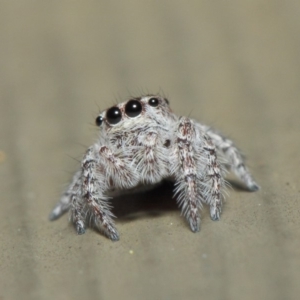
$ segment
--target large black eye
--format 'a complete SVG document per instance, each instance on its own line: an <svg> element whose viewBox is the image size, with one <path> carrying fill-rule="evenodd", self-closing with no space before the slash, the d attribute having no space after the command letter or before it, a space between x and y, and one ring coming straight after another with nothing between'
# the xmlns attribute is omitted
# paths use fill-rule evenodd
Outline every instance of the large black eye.
<svg viewBox="0 0 300 300"><path fill-rule="evenodd" d="M109 109L108 109L106 113L106 118L109 124L116 124L120 122L122 117L120 109L117 107L113 107Z"/></svg>
<svg viewBox="0 0 300 300"><path fill-rule="evenodd" d="M99 126L101 125L103 120L102 116L98 116L95 121L96 125Z"/></svg>
<svg viewBox="0 0 300 300"><path fill-rule="evenodd" d="M125 113L130 117L134 117L138 116L141 112L142 110L142 106L140 102L141 101L135 100L129 100L125 106Z"/></svg>
<svg viewBox="0 0 300 300"><path fill-rule="evenodd" d="M150 98L148 102L150 106L155 107L157 107L159 103L159 100L156 98Z"/></svg>

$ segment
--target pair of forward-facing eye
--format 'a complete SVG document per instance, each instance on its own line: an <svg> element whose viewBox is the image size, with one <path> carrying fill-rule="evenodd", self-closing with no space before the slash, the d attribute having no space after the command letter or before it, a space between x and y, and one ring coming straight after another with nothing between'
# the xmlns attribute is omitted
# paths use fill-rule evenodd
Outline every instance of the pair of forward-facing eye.
<svg viewBox="0 0 300 300"><path fill-rule="evenodd" d="M128 117L132 118L136 117L141 114L142 110L142 105L140 101L136 100L132 100L128 101L125 106L125 112ZM106 113L106 119L108 123L114 125L120 122L122 118L122 114L120 109L117 107L113 107L109 109L108 109ZM150 106L154 107L158 106L159 102L160 101L156 98L150 98L148 102ZM99 115L96 119L96 125L99 126L102 124L103 118Z"/></svg>

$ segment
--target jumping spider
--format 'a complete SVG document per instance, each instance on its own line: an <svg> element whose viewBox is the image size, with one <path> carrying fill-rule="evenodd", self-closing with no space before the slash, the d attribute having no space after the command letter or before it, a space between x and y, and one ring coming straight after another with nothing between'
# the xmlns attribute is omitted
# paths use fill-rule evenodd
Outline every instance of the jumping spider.
<svg viewBox="0 0 300 300"><path fill-rule="evenodd" d="M113 217L108 200L116 192L122 193L126 190L136 190L139 186L154 185L165 179L175 182L175 193L178 202L193 232L200 231L200 211L203 203L210 205L210 215L212 220L219 220L222 206L223 191L225 186L224 176L226 167L231 169L250 191L255 191L259 188L246 167L241 154L231 141L210 127L201 124L192 119L175 115L170 108L168 100L158 95L148 95L128 100L101 112L95 121L100 130L99 140L88 149L82 160L80 170L75 174L71 183L50 215L51 220L56 219L69 210L71 211L71 219L75 226L78 234L85 234L85 227L88 219L92 220L96 227L112 240L118 240L119 236L113 221Z"/></svg>

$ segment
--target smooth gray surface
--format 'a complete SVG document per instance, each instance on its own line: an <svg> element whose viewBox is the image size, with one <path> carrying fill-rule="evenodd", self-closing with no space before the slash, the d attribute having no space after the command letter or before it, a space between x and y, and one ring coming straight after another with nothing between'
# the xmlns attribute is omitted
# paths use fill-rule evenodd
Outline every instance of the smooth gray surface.
<svg viewBox="0 0 300 300"><path fill-rule="evenodd" d="M0 299L254 299L299 299L300 289L299 172L300 55L300 1L198 1L0 1L0 179L1 201L0 220ZM188 115L215 126L233 138L248 157L248 163L262 190L256 194L237 189L230 191L220 222L211 222L207 208L202 211L202 230L197 235L190 232L175 203L168 187L149 193L147 199L127 198L115 203L121 240L115 244L91 229L83 236L76 235L66 216L52 223L46 218L78 163L71 158L80 159L86 148L97 137L97 130L93 124L98 111L110 106L116 100L126 99L128 95L162 91L170 98L173 109L181 115Z"/></svg>

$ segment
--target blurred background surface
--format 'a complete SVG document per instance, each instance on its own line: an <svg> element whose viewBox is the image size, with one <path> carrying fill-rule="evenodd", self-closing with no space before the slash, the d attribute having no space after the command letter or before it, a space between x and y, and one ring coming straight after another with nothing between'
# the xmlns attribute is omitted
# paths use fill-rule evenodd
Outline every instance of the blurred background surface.
<svg viewBox="0 0 300 300"><path fill-rule="evenodd" d="M0 1L0 188L1 192L0 227L0 299L267 299L298 299L300 292L299 170L300 88L300 1L233 0L229 1L175 1ZM117 226L122 240L114 243L92 230L78 237L65 216L53 223L48 221L48 215L76 168L85 150L98 137L94 121L98 112L133 95L161 92L168 97L174 111L181 115L189 115L228 134L246 154L251 170L262 190L254 194L234 187L227 199L220 222L211 222L207 208L203 208L201 233L193 234L180 214L169 187L163 187L144 196L128 197L114 204L118 217Z"/></svg>

